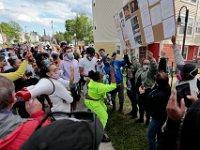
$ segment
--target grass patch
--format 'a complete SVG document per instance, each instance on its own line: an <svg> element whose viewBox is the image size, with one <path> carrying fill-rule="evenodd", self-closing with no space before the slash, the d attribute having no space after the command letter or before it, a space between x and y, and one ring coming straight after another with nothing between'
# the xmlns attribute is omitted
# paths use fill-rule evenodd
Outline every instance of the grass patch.
<svg viewBox="0 0 200 150"><path fill-rule="evenodd" d="M147 133L147 127L143 124L139 124L134 122L136 121L132 119L128 116L119 114L118 112L112 112L110 106L108 106L108 111L109 117L107 125L106 130L111 139L113 146L115 149L116 150L147 150L148 148L146 133ZM127 96L125 98L125 103L124 107L125 113L129 112L131 109L131 105L129 100ZM118 103L118 99L116 99L117 104Z"/></svg>

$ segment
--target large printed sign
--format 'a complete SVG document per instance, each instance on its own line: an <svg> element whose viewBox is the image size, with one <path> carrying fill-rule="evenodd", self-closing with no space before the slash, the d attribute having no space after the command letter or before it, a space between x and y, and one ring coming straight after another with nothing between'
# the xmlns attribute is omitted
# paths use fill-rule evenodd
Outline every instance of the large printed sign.
<svg viewBox="0 0 200 150"><path fill-rule="evenodd" d="M122 49L128 48L131 49L136 48L142 46L146 46L151 43L158 42L169 38L176 33L176 26L175 13L174 0L133 0L129 2L121 9L121 10L114 15L114 18L116 26L117 31L122 45Z"/></svg>

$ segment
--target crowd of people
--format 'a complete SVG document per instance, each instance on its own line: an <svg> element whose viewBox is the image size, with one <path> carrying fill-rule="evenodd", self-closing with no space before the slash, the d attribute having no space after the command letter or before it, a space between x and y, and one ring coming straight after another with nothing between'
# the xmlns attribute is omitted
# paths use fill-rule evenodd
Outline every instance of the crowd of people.
<svg viewBox="0 0 200 150"><path fill-rule="evenodd" d="M117 111L117 106L119 106L118 112L123 115L124 113L124 84L126 84L127 94L131 102L131 106L132 110L126 115L131 115L131 119L137 119L135 123L144 123L148 126L147 137L150 150L163 149L170 150L178 148L182 150L197 146L197 138L193 135L198 135L198 109L199 101L198 99L200 83L196 76L198 72L198 68L193 64L185 64L179 50L176 46L176 38L172 37L174 55L174 59L178 70L177 74L179 77L176 83L175 87L188 82L190 89L190 95L184 95L191 101L191 105L185 105L184 99L177 99L178 91L176 93L176 88L172 90L169 84L169 79L167 71L167 60L163 58L160 63L156 62L152 52L148 51L147 57L140 61L134 56L131 60L128 55L128 50L123 51L123 60L117 60L117 53L113 52L111 56L102 48L97 53L93 47L89 47L82 51L81 55L72 47L71 47L64 41L60 43L60 48L54 49L48 45L44 48L37 46L34 47L18 45L14 47L9 47L0 51L0 145L0 149L8 150L13 149L20 149L24 142L30 137L41 120L47 112L47 107L49 107L51 112L72 112L77 111L77 102L83 97L86 108L95 114L102 124L104 130L106 127L108 116L106 102L110 103L113 111ZM52 83L54 90L49 95L43 94L32 97L29 90L39 83L44 78ZM111 141L105 132L102 141L107 142ZM28 101L23 101L17 95L28 96ZM124 77L122 71L126 71L126 83L124 83ZM116 105L116 96L118 92L119 104L120 105ZM49 118L43 125L52 124ZM189 127L190 123L196 128L192 129Z"/></svg>

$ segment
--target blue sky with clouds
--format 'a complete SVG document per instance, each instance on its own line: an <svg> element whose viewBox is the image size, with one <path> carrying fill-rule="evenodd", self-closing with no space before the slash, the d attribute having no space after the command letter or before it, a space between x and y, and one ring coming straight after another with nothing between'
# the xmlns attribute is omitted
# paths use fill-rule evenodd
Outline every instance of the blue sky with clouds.
<svg viewBox="0 0 200 150"><path fill-rule="evenodd" d="M38 32L39 34L43 34L44 29L45 29L47 34L51 35L52 34L51 25L51 21L53 21L54 32L59 31L65 31L65 21L66 19L70 19L75 17L77 13L83 13L87 15L88 17L92 17L92 0L1 0L0 3L0 22L4 22L13 21L18 22L25 32L25 29L27 32L34 31Z"/></svg>

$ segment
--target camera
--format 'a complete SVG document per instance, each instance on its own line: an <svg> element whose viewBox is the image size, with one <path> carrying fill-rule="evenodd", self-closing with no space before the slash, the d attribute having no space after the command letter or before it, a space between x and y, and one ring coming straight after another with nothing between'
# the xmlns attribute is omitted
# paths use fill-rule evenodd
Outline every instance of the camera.
<svg viewBox="0 0 200 150"><path fill-rule="evenodd" d="M183 97L184 99L185 105L186 107L190 107L192 103L192 101L187 98L187 95L191 95L190 86L190 84L188 83L184 83L182 84L176 86L177 95L177 99L180 106L180 102Z"/></svg>

